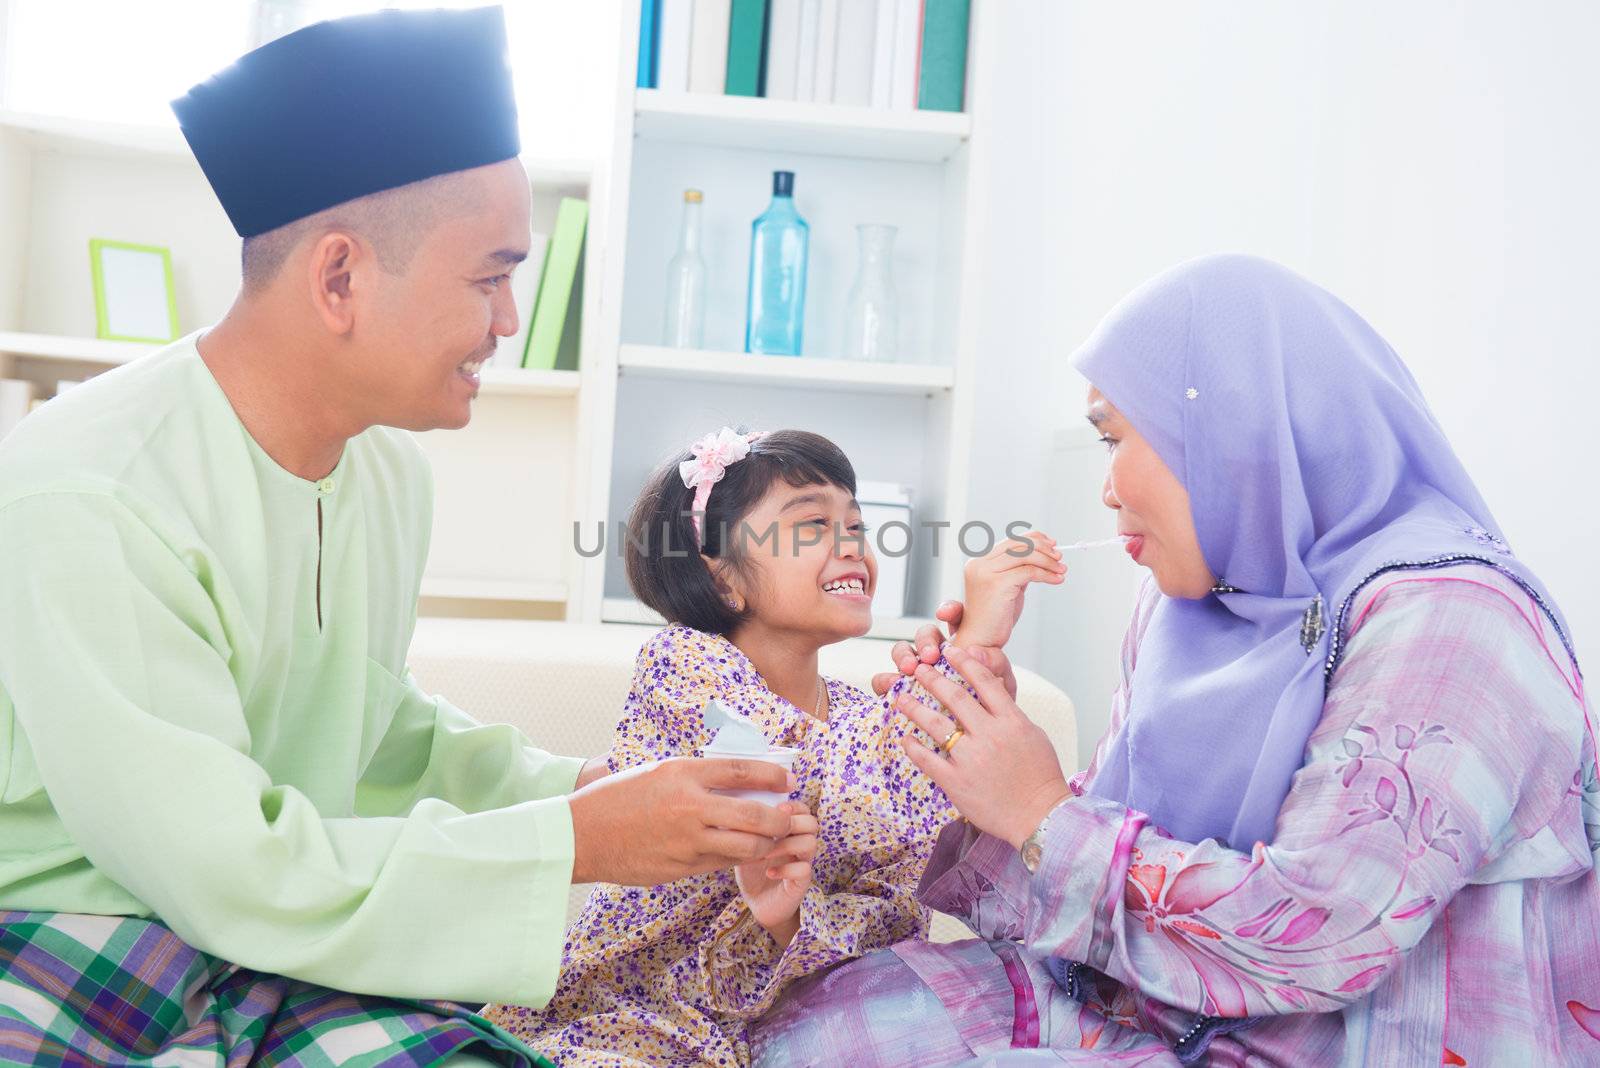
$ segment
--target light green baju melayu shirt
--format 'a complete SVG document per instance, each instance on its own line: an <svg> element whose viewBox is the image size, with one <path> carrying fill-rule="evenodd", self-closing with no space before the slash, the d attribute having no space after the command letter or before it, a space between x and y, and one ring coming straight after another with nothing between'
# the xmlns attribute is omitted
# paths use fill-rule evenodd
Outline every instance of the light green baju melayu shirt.
<svg viewBox="0 0 1600 1068"><path fill-rule="evenodd" d="M350 440L335 471L314 483L282 470L248 434L189 338L73 389L40 409L0 445L0 908L157 917L200 950L248 967L355 992L542 1005L555 987L573 856L569 793L583 762L540 752L510 726L480 726L459 710L418 690L405 668L431 520L431 474L417 445L403 432L378 427Z"/></svg>

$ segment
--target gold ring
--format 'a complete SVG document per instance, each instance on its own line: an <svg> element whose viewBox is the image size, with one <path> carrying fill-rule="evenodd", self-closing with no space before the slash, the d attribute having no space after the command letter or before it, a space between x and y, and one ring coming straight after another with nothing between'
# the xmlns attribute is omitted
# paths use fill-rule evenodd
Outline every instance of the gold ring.
<svg viewBox="0 0 1600 1068"><path fill-rule="evenodd" d="M956 743L964 737L964 730L958 726L951 731L940 743L938 748L940 752L947 754L951 751Z"/></svg>

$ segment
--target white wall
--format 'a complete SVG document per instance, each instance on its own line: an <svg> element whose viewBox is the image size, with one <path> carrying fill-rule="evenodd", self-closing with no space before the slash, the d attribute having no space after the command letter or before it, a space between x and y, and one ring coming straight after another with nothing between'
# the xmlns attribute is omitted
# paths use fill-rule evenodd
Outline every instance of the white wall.
<svg viewBox="0 0 1600 1068"><path fill-rule="evenodd" d="M1351 2L1344 0L1104 3L1087 0L1004 0L1003 131L996 131L995 259L983 333L998 373L980 400L977 505L984 514L1044 516L1064 539L1109 533L1109 514L1098 506L1093 454L1054 446L1056 428L1081 422L1081 384L1063 358L1117 299L1144 278L1186 257L1219 250L1249 251L1278 259L1331 289L1367 317L1406 358L1512 544L1562 601L1586 663L1600 665L1600 418L1600 331L1592 309L1600 303L1600 67L1592 57L1600 32L1600 7L1584 0ZM1100 734L1135 572L1124 560L1084 560L1066 587L1035 595L1015 652L1070 692L1079 705L1083 751Z"/></svg>

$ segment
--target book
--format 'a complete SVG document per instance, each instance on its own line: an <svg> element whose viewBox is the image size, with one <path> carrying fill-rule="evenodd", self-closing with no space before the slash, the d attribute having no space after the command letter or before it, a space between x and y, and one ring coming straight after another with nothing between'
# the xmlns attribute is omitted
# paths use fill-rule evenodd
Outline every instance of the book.
<svg viewBox="0 0 1600 1068"><path fill-rule="evenodd" d="M522 366L531 332L536 299L549 243L549 235L533 234L530 242L528 258L513 272L511 284L513 300L518 314L519 328L515 335L500 338L490 364L499 368L518 368Z"/></svg>
<svg viewBox="0 0 1600 1068"><path fill-rule="evenodd" d="M835 74L837 58L841 0L819 0L819 8L814 91L811 99L819 103L832 103L834 99Z"/></svg>
<svg viewBox="0 0 1600 1068"><path fill-rule="evenodd" d="M802 5L804 0L771 0L768 20L767 43L766 89L763 95L771 99L784 100L797 100Z"/></svg>
<svg viewBox="0 0 1600 1068"><path fill-rule="evenodd" d="M838 27L832 98L834 104L862 107L871 106L873 102L874 57L880 0L845 0L838 6Z"/></svg>
<svg viewBox="0 0 1600 1068"><path fill-rule="evenodd" d="M898 110L914 110L917 102L917 86L923 12L923 0L894 0L897 8L895 22L889 107Z"/></svg>
<svg viewBox="0 0 1600 1068"><path fill-rule="evenodd" d="M641 0L640 33L636 84L637 88L654 88L656 84L656 63L659 45L659 24L662 0Z"/></svg>
<svg viewBox="0 0 1600 1068"><path fill-rule="evenodd" d="M896 23L900 0L877 0L877 22L875 31L872 73L871 106L877 108L887 108L891 106Z"/></svg>
<svg viewBox="0 0 1600 1068"><path fill-rule="evenodd" d="M766 0L732 0L729 29L725 91L727 95L754 97L764 94L767 61L766 50L766 35L767 12Z"/></svg>
<svg viewBox="0 0 1600 1068"><path fill-rule="evenodd" d="M551 369L555 367L562 334L566 324L584 240L589 204L581 199L563 198L559 205L556 222L545 257L533 319L532 329L522 367L533 369Z"/></svg>
<svg viewBox="0 0 1600 1068"><path fill-rule="evenodd" d="M688 91L693 9L693 0L659 0L661 5L659 28L659 46L655 87L663 91L683 93Z"/></svg>
<svg viewBox="0 0 1600 1068"><path fill-rule="evenodd" d="M689 91L697 93L722 94L726 86L730 24L732 9L732 0L694 0L690 54Z"/></svg>
<svg viewBox="0 0 1600 1068"><path fill-rule="evenodd" d="M584 285L584 273L587 255L585 241L580 249L574 275L574 282L569 307L569 312L566 316L559 342L554 367L559 370L578 370L580 365L581 332Z"/></svg>
<svg viewBox="0 0 1600 1068"><path fill-rule="evenodd" d="M799 30L797 55L796 100L808 102L815 100L819 37L820 0L800 0Z"/></svg>
<svg viewBox="0 0 1600 1068"><path fill-rule="evenodd" d="M963 111L970 9L970 0L925 0L920 73L917 105L920 109L958 112Z"/></svg>

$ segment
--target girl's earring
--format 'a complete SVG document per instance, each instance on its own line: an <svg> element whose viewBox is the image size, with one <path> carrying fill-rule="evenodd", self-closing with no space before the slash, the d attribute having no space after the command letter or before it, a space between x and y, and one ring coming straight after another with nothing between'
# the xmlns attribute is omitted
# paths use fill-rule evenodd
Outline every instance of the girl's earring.
<svg viewBox="0 0 1600 1068"><path fill-rule="evenodd" d="M729 608L736 612L741 610L740 602L735 598L730 598L727 603Z"/></svg>

